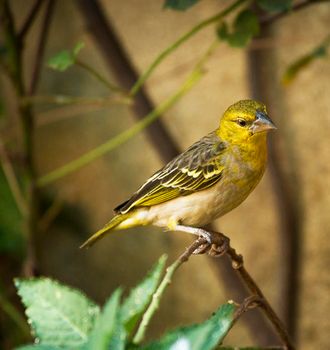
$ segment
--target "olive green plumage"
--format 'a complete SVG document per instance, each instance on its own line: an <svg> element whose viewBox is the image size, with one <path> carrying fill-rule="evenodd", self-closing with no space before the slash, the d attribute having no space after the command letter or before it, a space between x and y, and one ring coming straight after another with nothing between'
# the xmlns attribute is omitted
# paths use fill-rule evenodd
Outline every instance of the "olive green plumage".
<svg viewBox="0 0 330 350"><path fill-rule="evenodd" d="M261 103L251 100L242 100L229 107L223 115L218 128L195 143L153 175L126 201L115 208L115 215L105 227L96 233L81 246L89 246L108 232L115 229L123 229L136 226L150 224L175 230L176 227L200 227L221 216L241 203L255 187L261 178L265 168L267 151L266 142L266 132L275 128L272 122L267 115L265 106Z"/></svg>

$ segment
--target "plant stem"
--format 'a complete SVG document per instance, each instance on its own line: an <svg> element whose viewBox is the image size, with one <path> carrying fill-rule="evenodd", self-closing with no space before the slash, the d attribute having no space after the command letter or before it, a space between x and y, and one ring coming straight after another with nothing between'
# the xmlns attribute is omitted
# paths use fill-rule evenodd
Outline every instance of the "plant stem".
<svg viewBox="0 0 330 350"><path fill-rule="evenodd" d="M2 141L0 138L0 160L2 167L4 173L16 204L18 209L23 217L25 217L27 213L27 206L24 198L19 184L17 180L16 175L8 156Z"/></svg>
<svg viewBox="0 0 330 350"><path fill-rule="evenodd" d="M84 62L76 58L74 63L87 71L103 84L111 91L123 94L123 95L127 95L127 92L122 89L114 84L111 83L106 79L92 67Z"/></svg>
<svg viewBox="0 0 330 350"><path fill-rule="evenodd" d="M22 316L10 302L3 294L4 293L0 292L0 307L17 325L21 330L24 335L28 338L31 338L30 330L27 324L25 319Z"/></svg>
<svg viewBox="0 0 330 350"><path fill-rule="evenodd" d="M140 90L142 86L152 73L157 66L170 54L174 51L191 37L195 34L199 32L199 31L213 23L217 22L224 17L230 13L246 1L247 0L238 0L217 14L207 19L202 21L195 26L190 30L178 39L171 45L158 55L157 57L150 65L147 69L140 77L133 86L130 91L130 95L132 96L136 95L139 90Z"/></svg>
<svg viewBox="0 0 330 350"><path fill-rule="evenodd" d="M140 324L135 335L133 339L133 344L140 344L144 339L147 328L154 314L159 306L160 300L171 281L174 274L181 265L186 262L196 249L203 243L202 239L196 239L177 260L168 267L164 276L162 280L157 289L153 295L152 300L150 304L144 314Z"/></svg>
<svg viewBox="0 0 330 350"><path fill-rule="evenodd" d="M111 139L94 149L86 153L82 156L47 174L38 179L37 184L40 187L47 185L77 170L114 149L130 139L143 130L167 110L195 85L197 81L201 78L202 74L200 67L197 67L189 76L187 80L183 83L179 89L150 113L130 128Z"/></svg>

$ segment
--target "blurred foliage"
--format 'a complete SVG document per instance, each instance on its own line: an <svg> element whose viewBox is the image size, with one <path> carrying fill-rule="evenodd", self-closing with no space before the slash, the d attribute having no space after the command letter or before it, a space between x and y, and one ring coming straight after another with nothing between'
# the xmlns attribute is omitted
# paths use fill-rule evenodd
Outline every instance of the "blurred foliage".
<svg viewBox="0 0 330 350"><path fill-rule="evenodd" d="M291 84L298 74L306 68L317 59L322 58L328 57L328 50L330 43L330 35L328 35L326 39L322 41L322 43L315 48L310 52L306 54L299 58L291 64L290 64L283 75L282 79L282 83L286 85Z"/></svg>
<svg viewBox="0 0 330 350"><path fill-rule="evenodd" d="M253 37L259 34L260 29L258 19L255 13L250 10L246 9L238 13L230 30L227 23L223 22L221 26L219 27L217 32L220 39L228 42L229 45L235 47L243 47L247 45Z"/></svg>
<svg viewBox="0 0 330 350"><path fill-rule="evenodd" d="M194 5L200 1L201 0L166 0L164 6L166 8L170 8L176 10L182 11L186 10Z"/></svg>
<svg viewBox="0 0 330 350"><path fill-rule="evenodd" d="M122 293L121 289L117 289L112 295L101 310L97 305L80 292L47 278L16 280L16 287L26 309L26 314L34 335L36 344L20 347L19 350L38 349L48 350L63 349L106 350L110 349L163 350L167 349L206 350L214 349L223 339L233 325L236 306L231 303L223 305L215 312L211 318L197 325L181 328L170 332L161 339L142 346L132 344L129 340L133 337L134 325L141 320L159 283L164 268L166 257L162 256L153 269L141 283L131 291L128 297L121 303L120 298Z"/></svg>
<svg viewBox="0 0 330 350"><path fill-rule="evenodd" d="M54 56L49 59L47 63L47 65L51 68L62 72L66 70L76 63L76 60L79 53L84 46L84 42L78 42L71 51L67 50L64 50L58 53Z"/></svg>
<svg viewBox="0 0 330 350"><path fill-rule="evenodd" d="M260 7L262 9L268 12L272 12L289 11L292 6L293 1L291 0L256 0L256 2Z"/></svg>

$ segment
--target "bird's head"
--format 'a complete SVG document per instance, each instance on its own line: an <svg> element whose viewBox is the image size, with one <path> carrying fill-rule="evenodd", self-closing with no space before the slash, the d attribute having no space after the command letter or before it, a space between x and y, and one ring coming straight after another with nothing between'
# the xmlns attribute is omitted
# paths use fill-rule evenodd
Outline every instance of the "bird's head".
<svg viewBox="0 0 330 350"><path fill-rule="evenodd" d="M219 127L217 131L218 135L224 140L234 143L238 143L252 141L262 138L265 138L267 132L276 128L274 124L267 114L266 108L264 104L253 100L241 100L229 107L222 116Z"/></svg>

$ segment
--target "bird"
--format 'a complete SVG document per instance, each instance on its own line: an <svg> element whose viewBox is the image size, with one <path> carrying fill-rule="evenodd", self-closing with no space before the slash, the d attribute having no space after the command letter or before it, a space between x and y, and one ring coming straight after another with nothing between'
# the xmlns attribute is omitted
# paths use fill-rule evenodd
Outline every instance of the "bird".
<svg viewBox="0 0 330 350"><path fill-rule="evenodd" d="M88 247L111 231L126 229L137 226L154 225L170 231L182 231L203 237L207 242L211 243L211 234L202 227L231 211L243 202L258 184L265 171L267 159L267 135L269 131L276 129L275 125L268 115L265 104L254 100L247 99L238 101L227 108L220 119L218 128L196 142L151 176L129 199L117 206L114 210L114 216L105 226L90 237L81 247Z"/></svg>

